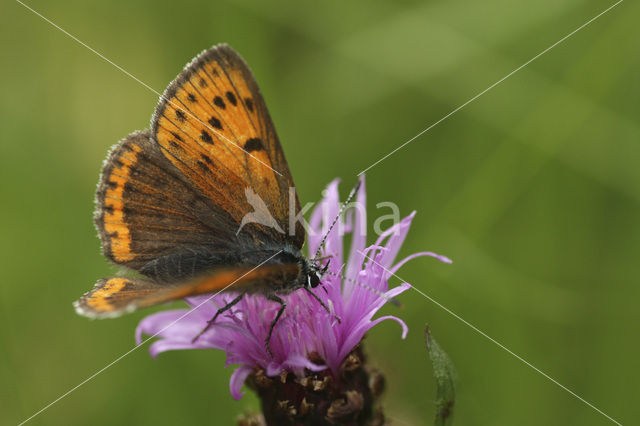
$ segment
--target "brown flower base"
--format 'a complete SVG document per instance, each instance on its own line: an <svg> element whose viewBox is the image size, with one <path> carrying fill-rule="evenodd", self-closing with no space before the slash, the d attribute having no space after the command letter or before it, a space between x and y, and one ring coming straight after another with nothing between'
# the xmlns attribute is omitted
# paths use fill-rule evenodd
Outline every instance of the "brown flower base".
<svg viewBox="0 0 640 426"><path fill-rule="evenodd" d="M310 426L343 425L347 426L366 425L376 426L384 424L384 416L377 403L384 389L384 377L377 371L366 366L361 344L346 357L342 364L338 377L334 377L330 371L313 372L307 371L306 377L298 378L291 373L284 372L278 377L271 378L266 376L264 370L258 369L248 377L246 384L257 393L261 400L263 414L243 417L237 422L241 426L296 426L301 425ZM324 362L316 355L309 358L316 364Z"/></svg>

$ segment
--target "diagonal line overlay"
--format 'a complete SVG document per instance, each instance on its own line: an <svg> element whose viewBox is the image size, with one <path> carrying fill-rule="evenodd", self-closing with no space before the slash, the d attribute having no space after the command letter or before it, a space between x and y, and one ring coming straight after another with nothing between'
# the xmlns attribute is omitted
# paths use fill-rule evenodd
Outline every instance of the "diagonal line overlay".
<svg viewBox="0 0 640 426"><path fill-rule="evenodd" d="M619 0L597 15L536 55L452 111L363 170L358 175L365 173L421 136L503 82L513 75L551 50L623 2L625 0ZM517 354L422 291L412 286L415 291L511 355L609 420L618 425L622 425L610 416ZM25 424L85 384L173 325L216 296L230 287L246 275L263 265L281 252L281 250L216 293L212 295L203 302L183 315L161 330L143 341L75 386L19 424L20 426ZM159 92L79 39L44 16L20 0L15 1L45 21L119 70L123 73L175 107L174 101L167 99ZM257 161L268 167L277 174L283 176L281 174L208 125L200 120L187 110L186 112L218 136L240 149ZM364 253L359 253L385 270L391 275L403 281L399 276L393 273Z"/></svg>
<svg viewBox="0 0 640 426"><path fill-rule="evenodd" d="M459 111L501 83L554 48L596 20L623 2L625 0L620 0L615 3L582 25L571 32L536 55L503 77L456 108L420 132L416 135L399 146L357 174L359 176L371 169L427 132Z"/></svg>

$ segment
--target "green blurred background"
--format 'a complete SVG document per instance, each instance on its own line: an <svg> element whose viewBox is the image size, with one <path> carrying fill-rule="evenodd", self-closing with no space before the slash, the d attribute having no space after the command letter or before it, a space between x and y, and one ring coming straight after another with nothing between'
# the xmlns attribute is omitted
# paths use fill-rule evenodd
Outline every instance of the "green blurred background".
<svg viewBox="0 0 640 426"><path fill-rule="evenodd" d="M431 249L454 258L453 266L421 258L401 269L401 276L625 425L640 418L639 310L640 236L640 50L639 4L626 1L367 173L370 218L375 216L375 202L396 201L403 215L419 211L402 254ZM317 200L323 187L336 176L343 177L343 193L355 183L357 173L614 3L601 1L514 1L345 2L171 1L99 2L30 0L28 4L160 92L193 56L214 44L225 41L241 53L250 64L267 100L303 202ZM110 321L90 321L75 314L70 303L113 269L102 257L92 221L93 193L107 148L133 130L147 127L157 96L19 4L8 0L2 4L2 79L0 167L0 263L0 424L17 424L134 346L133 328L149 311ZM406 319L411 331L404 342L393 322L376 327L366 341L372 364L380 367L389 378L385 406L391 424L431 424L434 408L435 386L422 336L425 321L456 364L460 379L456 425L607 425L608 420L417 293L403 294L404 309L386 309ZM171 352L151 360L146 347L137 350L34 419L30 424L232 424L239 412L258 409L257 401L250 392L238 403L230 398L223 353L211 351Z"/></svg>

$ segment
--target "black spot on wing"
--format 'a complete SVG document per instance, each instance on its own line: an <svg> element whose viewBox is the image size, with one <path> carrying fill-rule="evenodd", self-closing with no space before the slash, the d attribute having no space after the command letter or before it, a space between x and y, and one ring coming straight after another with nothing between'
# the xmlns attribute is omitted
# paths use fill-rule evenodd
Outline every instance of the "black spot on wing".
<svg viewBox="0 0 640 426"><path fill-rule="evenodd" d="M245 98L245 104L250 112L253 112L254 107L253 106L253 102L251 98Z"/></svg>
<svg viewBox="0 0 640 426"><path fill-rule="evenodd" d="M177 150L183 151L183 152L185 151L183 147L178 143L177 142L172 140L169 143L171 147Z"/></svg>
<svg viewBox="0 0 640 426"><path fill-rule="evenodd" d="M220 108L225 109L226 107L224 100L219 96L216 96L213 101L215 105L219 107Z"/></svg>
<svg viewBox="0 0 640 426"><path fill-rule="evenodd" d="M259 138L252 138L246 141L244 145L244 150L248 152L264 150L264 147L261 139Z"/></svg>
<svg viewBox="0 0 640 426"><path fill-rule="evenodd" d="M211 136L207 131L203 129L201 133L200 138L202 141L206 143L213 144L213 140Z"/></svg>
<svg viewBox="0 0 640 426"><path fill-rule="evenodd" d="M201 161L197 161L197 164L201 171L205 173L209 173L209 169L207 165L203 162Z"/></svg>
<svg viewBox="0 0 640 426"><path fill-rule="evenodd" d="M222 129L221 121L214 117L213 117L209 119L208 122L211 126L218 129Z"/></svg>
<svg viewBox="0 0 640 426"><path fill-rule="evenodd" d="M175 132L171 131L173 132L170 132L175 139L179 141L183 141L183 140L180 135L179 135Z"/></svg>
<svg viewBox="0 0 640 426"><path fill-rule="evenodd" d="M208 156L204 154L201 154L201 157L203 161L210 165L214 164L213 163L212 159Z"/></svg>
<svg viewBox="0 0 640 426"><path fill-rule="evenodd" d="M226 97L229 102L233 105L236 106L237 104L237 100L235 96L232 92L228 91L226 93Z"/></svg>
<svg viewBox="0 0 640 426"><path fill-rule="evenodd" d="M186 118L186 117L183 111L178 109L177 108L176 113L175 111L176 117L180 122L184 122Z"/></svg>
<svg viewBox="0 0 640 426"><path fill-rule="evenodd" d="M204 78L201 78L199 82L200 87L202 87L203 88L208 86L208 84Z"/></svg>
<svg viewBox="0 0 640 426"><path fill-rule="evenodd" d="M187 97L190 102L196 102L196 98L194 94L193 93L189 93Z"/></svg>

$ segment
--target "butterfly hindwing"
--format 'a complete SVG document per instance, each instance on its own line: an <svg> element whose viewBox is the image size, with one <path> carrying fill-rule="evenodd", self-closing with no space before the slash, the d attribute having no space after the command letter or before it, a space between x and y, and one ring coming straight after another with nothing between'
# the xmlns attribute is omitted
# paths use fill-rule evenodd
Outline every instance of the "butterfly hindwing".
<svg viewBox="0 0 640 426"><path fill-rule="evenodd" d="M251 293L270 289L276 290L279 285L289 285L299 279L301 272L300 265L296 263L284 263L272 265L265 265L257 268L253 266L242 266L234 268L222 269L183 283L167 285L148 280L119 277L100 279L94 289L87 293L74 303L77 312L82 315L94 318L109 318L118 316L138 309L197 295L218 292L226 290Z"/></svg>
<svg viewBox="0 0 640 426"><path fill-rule="evenodd" d="M112 278L105 278L98 281L93 289L74 302L74 306L77 312L82 315L93 318L105 318L116 317L128 312L135 310L139 306L140 302L151 297L159 291L165 289L160 285L152 281L117 277Z"/></svg>
<svg viewBox="0 0 640 426"><path fill-rule="evenodd" d="M304 231L300 223L296 224L294 232L289 232L289 188L294 186L281 146L260 91L247 65L239 55L226 45L220 45L203 52L192 61L164 93L152 119L152 135L167 159L210 199L225 210L235 221L237 230L244 216L254 209L245 196L248 187L265 202L268 211L280 226L276 227L253 224L244 229L253 239L254 245L290 244L299 249L304 241ZM295 216L301 208L296 194L293 198Z"/></svg>

